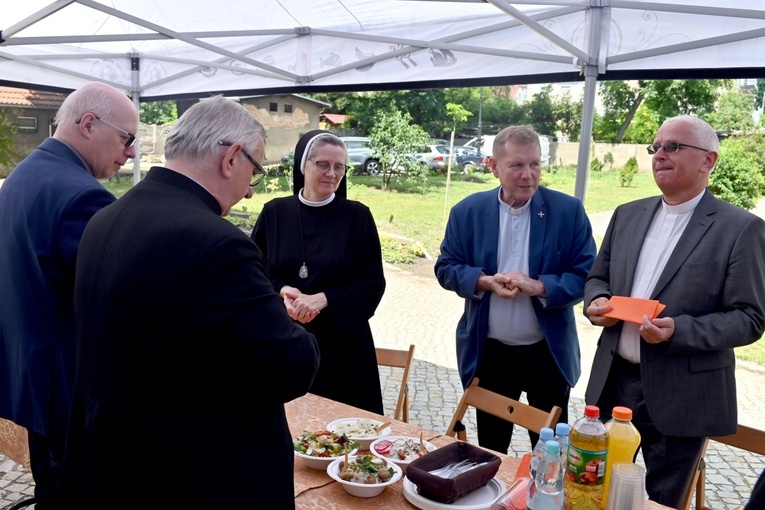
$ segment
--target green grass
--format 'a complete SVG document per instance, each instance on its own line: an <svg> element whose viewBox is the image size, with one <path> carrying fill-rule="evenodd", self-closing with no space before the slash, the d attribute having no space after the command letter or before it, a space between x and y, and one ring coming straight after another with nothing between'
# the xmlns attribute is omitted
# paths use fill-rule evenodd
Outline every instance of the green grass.
<svg viewBox="0 0 765 510"><path fill-rule="evenodd" d="M388 191L381 191L381 178L377 176L350 176L348 196L367 205L373 213L384 241L385 260L392 263L409 263L413 258L412 254L423 249L433 256L437 256L450 208L469 194L498 187L498 180L490 173L477 173L468 175L452 175L448 197L445 201L446 177L441 175L430 175L425 182L394 181ZM613 210L619 205L636 199L659 194L650 173L639 173L628 188L619 186L617 171L590 172L585 197L585 208L589 214ZM233 210L240 213L250 213L250 219L232 218L239 225L251 227L265 202L274 198L291 194L284 177L267 177L264 184L260 184L253 199L242 200ZM575 171L572 167L543 173L542 184L573 196L575 187ZM765 366L765 342L759 341L751 345L736 349L737 358ZM132 187L132 176L110 179L104 184L119 197ZM407 238L418 244L411 245L397 241L401 237Z"/></svg>

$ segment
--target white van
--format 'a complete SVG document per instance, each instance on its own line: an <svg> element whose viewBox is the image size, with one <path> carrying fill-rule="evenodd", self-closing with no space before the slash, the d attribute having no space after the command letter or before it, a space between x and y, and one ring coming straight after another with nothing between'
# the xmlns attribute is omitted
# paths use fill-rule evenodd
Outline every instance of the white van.
<svg viewBox="0 0 765 510"><path fill-rule="evenodd" d="M549 158L549 153L551 137L546 135L539 135L541 150L541 162L543 166L549 166L550 163ZM482 135L483 144L481 152L486 155L491 156L492 154L494 140L497 135ZM463 145L474 147L477 147L478 138L474 137Z"/></svg>

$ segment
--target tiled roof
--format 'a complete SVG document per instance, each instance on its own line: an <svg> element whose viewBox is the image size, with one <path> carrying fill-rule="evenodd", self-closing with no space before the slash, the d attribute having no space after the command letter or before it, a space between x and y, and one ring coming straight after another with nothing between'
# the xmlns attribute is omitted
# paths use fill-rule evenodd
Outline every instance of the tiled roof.
<svg viewBox="0 0 765 510"><path fill-rule="evenodd" d="M46 107L57 108L61 105L66 97L66 95L57 93L39 91L26 89L5 87L0 87L0 106Z"/></svg>
<svg viewBox="0 0 765 510"><path fill-rule="evenodd" d="M321 115L330 123L336 125L340 125L344 123L348 116L340 114L333 114L325 113Z"/></svg>

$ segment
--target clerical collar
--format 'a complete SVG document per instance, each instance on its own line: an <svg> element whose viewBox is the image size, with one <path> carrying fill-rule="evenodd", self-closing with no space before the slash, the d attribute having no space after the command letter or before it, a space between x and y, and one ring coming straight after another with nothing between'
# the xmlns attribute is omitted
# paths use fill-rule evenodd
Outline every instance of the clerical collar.
<svg viewBox="0 0 765 510"><path fill-rule="evenodd" d="M303 192L304 188L301 189L298 195L300 201L304 204L311 207L320 207L328 204L332 202L335 197L335 193L332 193L328 198L321 201L311 201L303 197Z"/></svg>
<svg viewBox="0 0 765 510"><path fill-rule="evenodd" d="M668 204L662 200L662 204L664 209L667 214L681 214L686 213L695 209L701 200L706 190L702 190L697 196L686 202L674 206Z"/></svg>
<svg viewBox="0 0 765 510"><path fill-rule="evenodd" d="M514 216L520 215L529 210L531 200L527 200L527 202L522 206L518 208L512 207L501 199L502 188L500 187L498 194L498 200L502 211L503 211Z"/></svg>

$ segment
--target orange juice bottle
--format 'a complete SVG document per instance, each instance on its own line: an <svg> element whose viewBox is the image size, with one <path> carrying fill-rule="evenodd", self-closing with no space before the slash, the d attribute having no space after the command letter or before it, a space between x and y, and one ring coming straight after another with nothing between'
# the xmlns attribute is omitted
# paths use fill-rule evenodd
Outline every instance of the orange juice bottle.
<svg viewBox="0 0 765 510"><path fill-rule="evenodd" d="M609 443L606 464L605 486L601 507L606 508L612 469L614 464L622 462L626 463L630 463L634 462L635 455L640 444L641 437L639 432L631 422L632 416L632 410L626 407L618 406L613 408L612 418L604 425L609 432Z"/></svg>
<svg viewBox="0 0 765 510"><path fill-rule="evenodd" d="M603 492L606 462L608 450L609 432L599 420L599 407L589 404L585 409L585 416L574 423L570 432L567 465L564 483L564 510L600 510L600 506Z"/></svg>

